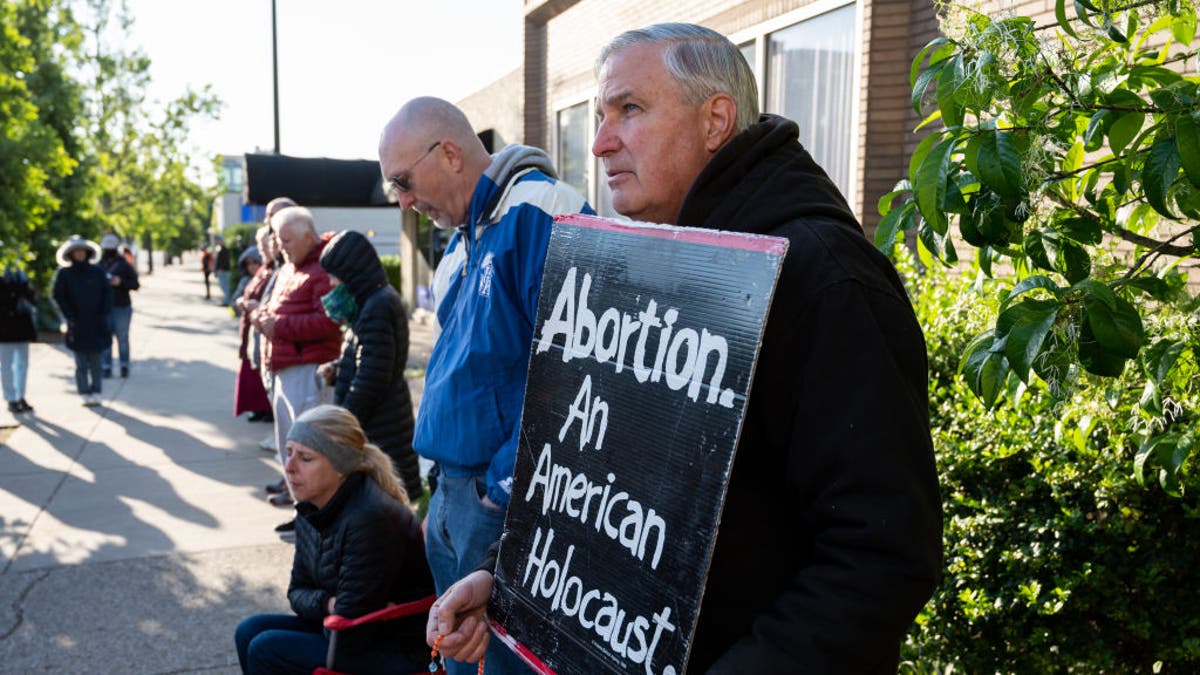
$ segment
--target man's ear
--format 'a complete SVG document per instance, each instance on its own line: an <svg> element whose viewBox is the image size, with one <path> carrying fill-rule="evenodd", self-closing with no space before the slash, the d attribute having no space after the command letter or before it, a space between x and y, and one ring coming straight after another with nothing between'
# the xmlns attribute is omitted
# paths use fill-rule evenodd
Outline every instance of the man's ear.
<svg viewBox="0 0 1200 675"><path fill-rule="evenodd" d="M455 173L461 172L463 168L463 159L462 148L450 140L443 140L435 152L439 152L443 153L449 162L452 169Z"/></svg>
<svg viewBox="0 0 1200 675"><path fill-rule="evenodd" d="M726 144L736 133L735 129L737 113L737 105L730 95L723 93L716 93L709 97L705 102L703 110L706 124L706 148L710 153L714 153Z"/></svg>

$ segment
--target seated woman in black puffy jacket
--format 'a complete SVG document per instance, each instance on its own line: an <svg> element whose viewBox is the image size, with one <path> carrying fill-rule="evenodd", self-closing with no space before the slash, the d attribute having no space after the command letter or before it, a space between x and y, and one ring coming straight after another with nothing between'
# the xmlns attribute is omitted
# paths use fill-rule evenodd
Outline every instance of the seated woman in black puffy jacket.
<svg viewBox="0 0 1200 675"><path fill-rule="evenodd" d="M407 496L394 477L390 461L377 446L368 443L355 417L343 408L322 404L303 413L295 421L287 437L286 475L297 501L296 548L287 598L295 615L255 615L239 624L235 638L240 663L244 673L308 673L325 663L328 641L321 622L331 613L353 618L384 608L388 604L415 601L433 593L433 582L427 566L420 523L407 504ZM358 673L385 672L415 672L424 669L429 660L424 638L425 613L355 628L339 633L336 670Z"/></svg>

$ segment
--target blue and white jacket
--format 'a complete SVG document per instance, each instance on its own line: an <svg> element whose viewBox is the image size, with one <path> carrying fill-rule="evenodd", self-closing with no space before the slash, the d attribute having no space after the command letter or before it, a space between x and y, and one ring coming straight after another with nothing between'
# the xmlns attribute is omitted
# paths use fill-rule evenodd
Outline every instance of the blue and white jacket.
<svg viewBox="0 0 1200 675"><path fill-rule="evenodd" d="M498 153L475 187L466 222L457 228L433 279L437 318L441 328L429 361L412 445L419 454L437 462L444 475L461 477L486 473L488 499L505 508L509 502L528 367L541 282L554 215L569 213L595 213L573 188L556 180L552 163L540 149L511 144Z"/></svg>

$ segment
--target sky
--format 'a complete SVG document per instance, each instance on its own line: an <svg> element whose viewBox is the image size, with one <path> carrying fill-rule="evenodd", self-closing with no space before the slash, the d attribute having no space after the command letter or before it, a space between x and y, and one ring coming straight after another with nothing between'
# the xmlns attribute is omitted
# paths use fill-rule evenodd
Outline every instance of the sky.
<svg viewBox="0 0 1200 675"><path fill-rule="evenodd" d="M289 156L375 159L379 134L386 122L405 101L419 95L435 95L454 102L519 68L522 55L523 0L276 0L280 101L280 151ZM224 103L219 121L193 123L192 146L204 155L272 151L274 144L271 43L271 0L126 0L134 21L129 48L140 47L152 61L148 100L164 102L209 83Z"/></svg>

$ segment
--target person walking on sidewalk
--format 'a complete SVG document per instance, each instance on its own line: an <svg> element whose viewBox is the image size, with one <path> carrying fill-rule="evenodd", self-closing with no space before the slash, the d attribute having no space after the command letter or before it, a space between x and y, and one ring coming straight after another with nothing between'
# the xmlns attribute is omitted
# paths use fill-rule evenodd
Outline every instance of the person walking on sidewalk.
<svg viewBox="0 0 1200 675"><path fill-rule="evenodd" d="M331 290L329 276L319 264L319 257L328 239L318 236L311 213L303 207L287 207L272 216L272 227L276 231L287 262L279 272L270 301L264 311L255 314L255 325L271 342L269 366L274 374L273 405L277 447L280 451L281 466L287 462L283 454L288 431L294 419L302 412L323 402L323 390L316 374L316 367L340 355L341 333L339 326L326 315L320 298ZM291 506L295 498L286 493L272 496L271 503L278 506ZM279 532L291 532L294 528L294 520L281 525Z"/></svg>
<svg viewBox="0 0 1200 675"><path fill-rule="evenodd" d="M25 391L28 371L29 353L29 344L37 339L35 301L35 294L24 271L11 265L0 277L0 380L9 412L16 414L34 411L25 398Z"/></svg>
<svg viewBox="0 0 1200 675"><path fill-rule="evenodd" d="M371 242L358 231L345 231L335 236L324 249L319 262L329 274L335 288L321 299L330 318L347 326L340 361L324 364L318 372L326 375L326 382L336 382L334 403L347 409L355 415L370 439L390 457L411 501L415 502L423 493L418 457L412 448L413 418L412 400L404 373L408 359L409 337L407 316L401 296L389 283L383 266Z"/></svg>
<svg viewBox="0 0 1200 675"><path fill-rule="evenodd" d="M101 370L101 351L109 346L108 318L112 307L112 288L103 269L89 261L99 253L96 244L75 234L58 249L59 269L55 276L53 287L53 297L67 323L66 346L74 352L76 385L84 406L99 406L102 387Z"/></svg>
<svg viewBox="0 0 1200 675"><path fill-rule="evenodd" d="M210 282L213 266L213 256L208 247L203 247L201 254L201 266L204 279L205 289L205 300L211 300Z"/></svg>
<svg viewBox="0 0 1200 675"><path fill-rule="evenodd" d="M231 271L231 255L229 249L225 247L223 237L219 236L215 236L216 249L213 255L213 269L218 281L218 284L223 296L222 302L222 306L229 306L231 298L231 289L229 283Z"/></svg>
<svg viewBox="0 0 1200 675"><path fill-rule="evenodd" d="M552 162L540 149L512 144L491 157L461 110L446 101L425 96L408 102L396 113L383 132L379 152L382 173L397 192L402 208L413 208L430 217L439 228L456 231L435 274L436 313L442 330L430 357L413 443L418 453L437 462L441 474L429 505L426 551L439 593L476 568L500 535L512 489L512 479L532 336L546 252L555 214L592 211L582 196L566 184L556 180ZM503 645L488 652L488 670L500 674L528 671ZM447 664L450 675L476 672L453 660Z"/></svg>
<svg viewBox="0 0 1200 675"><path fill-rule="evenodd" d="M129 332L132 315L132 308L130 292L139 289L138 273L118 251L120 240L115 234L107 233L101 239L101 253L100 265L107 275L108 282L113 288L113 306L109 316L108 327L112 338L101 354L103 373L105 378L113 377L112 342L116 343L120 365L120 377L128 378L130 366L130 353Z"/></svg>

